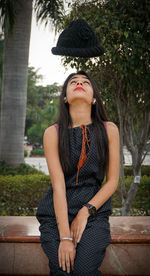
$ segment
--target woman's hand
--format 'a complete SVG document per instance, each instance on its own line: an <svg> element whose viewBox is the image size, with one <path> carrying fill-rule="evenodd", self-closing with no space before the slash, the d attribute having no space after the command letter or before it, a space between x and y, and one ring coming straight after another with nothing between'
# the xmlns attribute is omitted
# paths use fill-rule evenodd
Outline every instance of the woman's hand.
<svg viewBox="0 0 150 276"><path fill-rule="evenodd" d="M66 240L62 240L64 241L61 241L59 246L58 253L59 265L63 270L68 272L69 274L70 272L70 267L71 267L73 271L74 263L74 262L76 251L75 247L72 241Z"/></svg>
<svg viewBox="0 0 150 276"><path fill-rule="evenodd" d="M72 222L70 232L71 232L71 236L73 239L75 247L76 249L77 243L79 243L82 236L84 230L86 226L88 217L89 215L87 207L84 206L84 207L80 209L80 210L73 221Z"/></svg>

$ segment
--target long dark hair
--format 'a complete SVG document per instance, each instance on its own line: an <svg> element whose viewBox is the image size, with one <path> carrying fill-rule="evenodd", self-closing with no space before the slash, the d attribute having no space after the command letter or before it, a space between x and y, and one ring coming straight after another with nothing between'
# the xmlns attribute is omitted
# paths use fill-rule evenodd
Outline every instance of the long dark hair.
<svg viewBox="0 0 150 276"><path fill-rule="evenodd" d="M96 98L96 104L92 106L91 117L93 125L93 129L95 134L97 146L97 156L100 161L101 168L104 174L108 161L108 140L106 130L104 126L104 121L108 121L102 100L101 100L99 92L95 82L86 72L82 71L78 71L77 73L73 73L68 76L64 83L60 97L59 102L59 112L58 116L57 123L59 127L59 152L60 160L62 167L64 173L70 172L69 171L71 167L71 163L69 159L68 140L68 126L72 127L72 120L69 111L69 104L64 102L64 97L66 97L66 91L68 83L72 76L77 75L85 75L90 81L92 85L93 91L93 97Z"/></svg>

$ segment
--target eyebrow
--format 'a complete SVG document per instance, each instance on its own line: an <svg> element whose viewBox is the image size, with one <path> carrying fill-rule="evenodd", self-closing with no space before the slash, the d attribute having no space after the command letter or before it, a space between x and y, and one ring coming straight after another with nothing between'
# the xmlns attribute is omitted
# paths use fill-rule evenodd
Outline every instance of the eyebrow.
<svg viewBox="0 0 150 276"><path fill-rule="evenodd" d="M73 76L69 81L73 80L71 79L76 79L80 77ZM89 80L89 78L85 76L84 76L80 78L87 79Z"/></svg>

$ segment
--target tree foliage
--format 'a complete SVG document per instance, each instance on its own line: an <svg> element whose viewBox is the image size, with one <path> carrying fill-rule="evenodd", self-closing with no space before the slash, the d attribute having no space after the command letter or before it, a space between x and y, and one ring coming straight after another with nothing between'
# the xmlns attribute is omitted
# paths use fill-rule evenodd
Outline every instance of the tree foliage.
<svg viewBox="0 0 150 276"><path fill-rule="evenodd" d="M45 22L45 26L46 24L47 26L48 22L52 22L52 23L55 27L57 30L57 24L59 23L60 17L61 19L64 13L64 2L61 0L51 0L47 1L43 0L37 0L35 1L34 2L34 7L36 14L37 21L44 22Z"/></svg>
<svg viewBox="0 0 150 276"><path fill-rule="evenodd" d="M10 31L14 30L13 29L13 28L15 21L15 0L0 0L0 21L2 28L3 32L5 30L3 29Z"/></svg>
<svg viewBox="0 0 150 276"><path fill-rule="evenodd" d="M38 74L38 70L35 70L34 67L29 67L28 70L28 96L27 101L26 120L25 135L27 135L30 142L34 143L38 143L42 144L44 130L56 120L58 101L57 97L61 89L61 87L56 83L50 85L44 86L38 85L38 81L40 80L42 76Z"/></svg>

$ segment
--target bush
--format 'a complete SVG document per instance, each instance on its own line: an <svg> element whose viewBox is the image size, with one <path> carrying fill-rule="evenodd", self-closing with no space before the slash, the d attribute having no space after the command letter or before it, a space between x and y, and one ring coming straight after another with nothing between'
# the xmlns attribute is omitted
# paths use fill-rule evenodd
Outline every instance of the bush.
<svg viewBox="0 0 150 276"><path fill-rule="evenodd" d="M40 200L49 188L51 184L50 185L50 181L49 176L38 174L40 175L27 175L23 176L19 175L13 176L0 176L0 215L3 216L8 215L6 216L31 215L35 215L36 209L38 205Z"/></svg>
<svg viewBox="0 0 150 276"><path fill-rule="evenodd" d="M35 175L28 175L20 176L22 175L10 176L12 175L6 176L0 176L0 215L35 215L36 209L38 206L41 199L51 185L50 178L46 175L37 174ZM146 215L148 215L150 211L150 177L146 176L143 176L135 199L133 203L132 208L136 208L146 212ZM121 208L122 205L121 200L121 185L119 181L118 189L112 197L112 208ZM134 177L128 176L126 179L126 185L128 189L133 178Z"/></svg>
<svg viewBox="0 0 150 276"><path fill-rule="evenodd" d="M132 208L140 209L141 211L146 213L146 215L149 215L150 211L150 177L146 175L145 175L143 176L142 176L140 185L137 192L136 196L132 204ZM120 208L122 207L121 190L121 181L119 181L119 184L117 189L115 193L113 194L112 199L112 204L113 208ZM127 192L133 179L133 176L129 176L125 178L125 183Z"/></svg>
<svg viewBox="0 0 150 276"><path fill-rule="evenodd" d="M23 175L36 174L40 174L44 175L44 173L32 167L27 164L24 163L19 166L20 167L14 168L7 164L3 161L0 161L0 169L1 175Z"/></svg>
<svg viewBox="0 0 150 276"><path fill-rule="evenodd" d="M44 150L42 149L33 149L30 154L30 156L35 155L37 155L44 156Z"/></svg>
<svg viewBox="0 0 150 276"><path fill-rule="evenodd" d="M27 157L28 155L28 154L27 150L24 150L24 157Z"/></svg>
<svg viewBox="0 0 150 276"><path fill-rule="evenodd" d="M32 144L33 143L37 142L41 144L42 144L43 138L43 134L45 130L46 129L45 124L41 124L38 120L37 123L32 125L27 131L27 134L28 138Z"/></svg>
<svg viewBox="0 0 150 276"><path fill-rule="evenodd" d="M141 168L141 173L143 177L145 175L150 176L150 166L144 165L142 165ZM133 171L131 166L125 166L124 169L125 176L130 176L128 175L132 176L133 175Z"/></svg>

